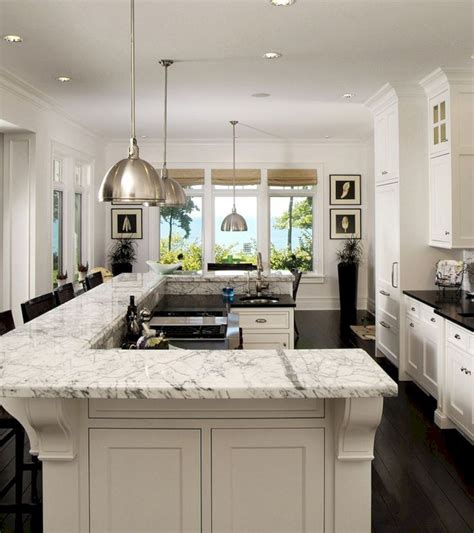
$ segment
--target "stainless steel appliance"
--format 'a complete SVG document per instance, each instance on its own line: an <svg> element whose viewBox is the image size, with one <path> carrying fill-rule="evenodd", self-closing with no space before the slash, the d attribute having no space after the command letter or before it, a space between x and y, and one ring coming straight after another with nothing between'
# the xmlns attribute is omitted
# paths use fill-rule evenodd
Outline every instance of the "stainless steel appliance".
<svg viewBox="0 0 474 533"><path fill-rule="evenodd" d="M159 335L162 331L172 346L189 349L237 349L240 345L239 322L238 315L221 311L167 311L162 310L154 312L148 327L156 330Z"/></svg>

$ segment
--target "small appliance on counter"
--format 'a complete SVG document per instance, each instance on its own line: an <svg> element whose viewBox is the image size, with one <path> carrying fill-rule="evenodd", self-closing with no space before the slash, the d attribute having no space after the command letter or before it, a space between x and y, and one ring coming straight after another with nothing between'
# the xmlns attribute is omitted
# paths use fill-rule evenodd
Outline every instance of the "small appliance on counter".
<svg viewBox="0 0 474 533"><path fill-rule="evenodd" d="M446 299L450 296L454 299L458 299L461 294L464 276L467 267L463 261L451 260L439 260L436 265L436 276L435 283L442 295L442 299Z"/></svg>

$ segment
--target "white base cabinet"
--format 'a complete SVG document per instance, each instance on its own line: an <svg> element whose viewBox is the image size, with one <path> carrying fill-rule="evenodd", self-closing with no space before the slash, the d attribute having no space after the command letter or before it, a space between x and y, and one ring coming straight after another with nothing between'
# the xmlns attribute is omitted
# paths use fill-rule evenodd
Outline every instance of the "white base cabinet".
<svg viewBox="0 0 474 533"><path fill-rule="evenodd" d="M291 307L285 307L276 308L272 307L271 309L265 308L233 308L232 312L239 315L239 322L243 332L243 348L246 349L294 349L294 309Z"/></svg>

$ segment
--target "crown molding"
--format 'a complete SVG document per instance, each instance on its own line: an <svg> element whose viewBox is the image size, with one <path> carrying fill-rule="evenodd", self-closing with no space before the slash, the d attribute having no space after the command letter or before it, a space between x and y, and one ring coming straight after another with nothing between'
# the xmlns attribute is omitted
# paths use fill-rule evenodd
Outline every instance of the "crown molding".
<svg viewBox="0 0 474 533"><path fill-rule="evenodd" d="M474 85L474 69L450 68L438 68L420 80L419 84L428 94L440 88L449 84L456 85Z"/></svg>
<svg viewBox="0 0 474 533"><path fill-rule="evenodd" d="M57 114L73 126L79 129L86 135L105 142L103 135L88 128L76 120L73 116L68 113L60 103L18 76L0 66L0 89L7 91L26 102L34 106L40 110L53 112Z"/></svg>
<svg viewBox="0 0 474 533"><path fill-rule="evenodd" d="M237 138L238 144L242 146L247 144L252 145L258 144L263 145L290 146L327 145L361 145L367 143L367 138L361 139L326 138L304 139L281 139ZM181 139L167 139L168 145L208 146L219 145L228 146L232 145L232 140L219 138L200 139L185 138ZM163 139L151 137L146 139L138 139L139 146L144 146L164 143ZM106 141L106 145L128 145L129 141L123 138L113 138Z"/></svg>

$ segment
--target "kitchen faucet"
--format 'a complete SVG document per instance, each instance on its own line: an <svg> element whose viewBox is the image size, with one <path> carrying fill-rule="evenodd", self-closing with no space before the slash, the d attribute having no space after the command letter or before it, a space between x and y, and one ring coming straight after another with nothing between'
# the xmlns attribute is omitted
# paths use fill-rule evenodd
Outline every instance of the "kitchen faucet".
<svg viewBox="0 0 474 533"><path fill-rule="evenodd" d="M268 283L264 283L262 278L263 266L262 257L261 252L257 252L257 268L256 289L256 293L258 297L262 297L262 290L264 289L268 289L269 285Z"/></svg>

